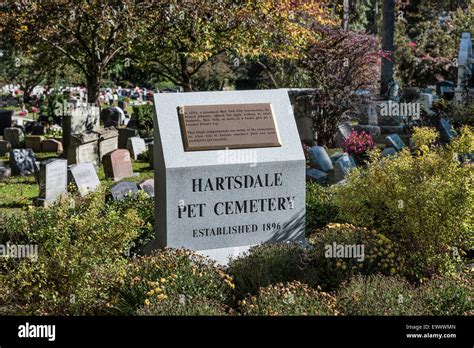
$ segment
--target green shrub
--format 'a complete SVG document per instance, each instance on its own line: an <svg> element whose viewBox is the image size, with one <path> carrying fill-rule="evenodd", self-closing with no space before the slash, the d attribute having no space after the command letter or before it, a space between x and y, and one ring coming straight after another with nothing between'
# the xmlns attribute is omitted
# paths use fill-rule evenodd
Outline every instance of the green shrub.
<svg viewBox="0 0 474 348"><path fill-rule="evenodd" d="M135 313L137 309L147 305L158 306L162 301L182 296L204 298L224 303L228 302L234 285L230 276L224 273L223 269L217 266L212 260L196 254L189 250L181 249L166 249L156 251L151 255L132 259L127 266L123 276L119 281L121 285L116 290L116 294L111 304L111 312L130 315Z"/></svg>
<svg viewBox="0 0 474 348"><path fill-rule="evenodd" d="M288 283L279 283L274 285L270 285L259 290L257 295L249 297L240 302L240 310L243 315L283 316L318 315L337 315L336 302L335 298L331 295L311 288L306 284L296 281Z"/></svg>
<svg viewBox="0 0 474 348"><path fill-rule="evenodd" d="M316 283L325 290L332 290L336 288L344 281L348 279L354 274L358 273L365 274L379 273L388 274L395 274L398 270L398 261L396 255L397 253L392 242L388 238L383 235L365 228L360 228L347 224L328 224L327 226L314 232L307 241L314 247L310 253L308 268L312 268ZM352 255L337 254L337 248L346 248Z"/></svg>
<svg viewBox="0 0 474 348"><path fill-rule="evenodd" d="M3 284L9 289L9 295L1 299L0 307L6 304L15 306L16 313L33 314L37 315L46 314L93 314L104 313L110 296L110 291L124 270L126 259L124 255L133 241L139 234L144 222L133 208L116 209L104 203L104 192L98 192L75 201L70 198L61 201L51 208L33 208L8 217L0 232L3 240L8 240L10 244L30 244L38 246L38 257L36 261L28 258L1 258L0 263L0 272Z"/></svg>
<svg viewBox="0 0 474 348"><path fill-rule="evenodd" d="M466 276L446 277L437 277L428 281L419 288L420 296L424 305L432 315L440 316L463 315L474 315L474 289L472 275L470 278Z"/></svg>
<svg viewBox="0 0 474 348"><path fill-rule="evenodd" d="M141 253L141 249L154 238L155 231L154 230L154 221L155 217L154 208L154 198L150 198L144 191L140 191L137 195L131 196L124 200L113 200L108 203L111 210L123 211L130 210L134 210L143 223L138 230L138 235L131 243L129 253L132 255Z"/></svg>
<svg viewBox="0 0 474 348"><path fill-rule="evenodd" d="M136 121L137 128L144 131L147 135L151 134L151 130L153 129L153 116L154 118L153 106L149 104L145 104L143 105L133 106L132 118Z"/></svg>
<svg viewBox="0 0 474 348"><path fill-rule="evenodd" d="M438 273L448 273L454 271L461 261L455 250L472 248L472 232L474 228L474 172L470 166L461 166L457 158L457 150L472 146L467 129L462 129L460 137L453 140L449 146L440 148L427 146L415 156L405 149L397 155L382 159L380 151L373 151L366 169L355 169L349 174L345 185L337 185L334 201L343 219L352 224L376 230L388 237L396 245L405 263L403 273L411 278L419 279Z"/></svg>
<svg viewBox="0 0 474 348"><path fill-rule="evenodd" d="M230 310L227 306L217 301L201 297L196 297L186 298L184 295L179 297L174 297L158 302L149 302L137 311L137 315L156 316L223 316L229 314Z"/></svg>
<svg viewBox="0 0 474 348"><path fill-rule="evenodd" d="M248 294L253 294L257 292L259 288L267 286L271 284L282 282L289 282L295 280L299 280L314 286L314 280L310 268L306 269L305 264L307 258L305 249L297 244L274 244L264 244L251 248L249 252L242 256L229 262L228 273L233 277L235 285L235 291L238 297L242 298Z"/></svg>
<svg viewBox="0 0 474 348"><path fill-rule="evenodd" d="M306 227L307 232L311 232L313 229L323 227L327 224L333 222L343 222L338 220L338 211L333 202L334 188L332 187L324 187L314 182L307 182L306 187Z"/></svg>
<svg viewBox="0 0 474 348"><path fill-rule="evenodd" d="M337 301L340 312L344 315L366 315L370 316L377 315L420 315L427 314L418 298L415 289L407 281L400 277L396 276L370 275L368 276L356 275L348 282L344 283L337 293Z"/></svg>

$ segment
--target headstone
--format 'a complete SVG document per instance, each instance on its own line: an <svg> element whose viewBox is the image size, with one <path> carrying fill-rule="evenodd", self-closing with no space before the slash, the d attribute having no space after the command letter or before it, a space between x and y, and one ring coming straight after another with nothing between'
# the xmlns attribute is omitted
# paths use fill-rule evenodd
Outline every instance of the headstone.
<svg viewBox="0 0 474 348"><path fill-rule="evenodd" d="M336 137L336 147L342 147L343 144L346 139L351 135L352 131L352 127L347 123L342 123L344 124L339 125Z"/></svg>
<svg viewBox="0 0 474 348"><path fill-rule="evenodd" d="M31 133L33 134L31 135L45 135L45 129L44 125L40 124L35 124L37 125L33 125Z"/></svg>
<svg viewBox="0 0 474 348"><path fill-rule="evenodd" d="M396 149L396 151L400 151L402 148L406 146L399 136L398 134L391 134L385 138L387 147L392 147Z"/></svg>
<svg viewBox="0 0 474 348"><path fill-rule="evenodd" d="M47 152L62 153L63 151L63 147L61 142L57 140L53 139L46 139L41 142L41 151L43 152Z"/></svg>
<svg viewBox="0 0 474 348"><path fill-rule="evenodd" d="M75 165L69 166L69 181L75 184L81 196L86 196L88 193L93 192L100 186L100 182L93 164L91 163L83 163Z"/></svg>
<svg viewBox="0 0 474 348"><path fill-rule="evenodd" d="M67 156L69 164L92 163L97 166L99 165L100 161L99 157L98 138L99 137L98 133L83 133L81 134L75 134L71 136Z"/></svg>
<svg viewBox="0 0 474 348"><path fill-rule="evenodd" d="M41 144L44 139L44 137L42 136L36 136L32 135L34 136L25 136L24 140L25 142L25 146L26 148L30 148L36 153L40 152L42 151Z"/></svg>
<svg viewBox="0 0 474 348"><path fill-rule="evenodd" d="M139 184L140 189L147 193L149 197L154 197L155 195L154 179L147 179Z"/></svg>
<svg viewBox="0 0 474 348"><path fill-rule="evenodd" d="M378 116L376 107L373 105L368 105L367 112L368 121L367 125L372 126L377 126L378 124Z"/></svg>
<svg viewBox="0 0 474 348"><path fill-rule="evenodd" d="M0 182L4 181L10 177L11 175L11 171L10 169L6 167L0 166Z"/></svg>
<svg viewBox="0 0 474 348"><path fill-rule="evenodd" d="M433 94L429 93L420 93L420 100L422 108L428 113L431 113L431 109L434 99L434 98Z"/></svg>
<svg viewBox="0 0 474 348"><path fill-rule="evenodd" d="M442 118L441 120L440 118L439 124L441 139L446 142L447 142L451 141L454 136L454 131L453 133L452 127L449 121L449 120Z"/></svg>
<svg viewBox="0 0 474 348"><path fill-rule="evenodd" d="M128 150L118 149L105 155L103 159L104 172L106 177L112 178L116 181L129 177L133 176L133 172L130 154Z"/></svg>
<svg viewBox="0 0 474 348"><path fill-rule="evenodd" d="M159 247L189 248L225 264L229 259L246 251L252 246L267 242L288 242L304 240L305 220L305 159L288 95L286 89L250 91L178 93L160 93L154 95L155 117L154 163L155 167L155 185L160 188L156 193L155 240L145 249L150 250Z"/></svg>
<svg viewBox="0 0 474 348"><path fill-rule="evenodd" d="M330 157L331 161L333 164L333 166L342 155L343 157L345 153L341 152L337 152L333 154Z"/></svg>
<svg viewBox="0 0 474 348"><path fill-rule="evenodd" d="M42 161L39 166L38 181L40 191L38 201L45 205L48 203L54 202L58 197L67 193L67 160L63 159L52 159L50 160Z"/></svg>
<svg viewBox="0 0 474 348"><path fill-rule="evenodd" d="M128 138L138 136L138 131L137 129L129 128L119 128L118 130L119 134L118 143L118 148L121 149L126 149L127 147Z"/></svg>
<svg viewBox="0 0 474 348"><path fill-rule="evenodd" d="M5 140L0 140L0 156L5 156L10 151L11 147L11 143Z"/></svg>
<svg viewBox="0 0 474 348"><path fill-rule="evenodd" d="M454 82L445 80L445 81L438 82L436 85L436 91L438 96L445 99L450 100L454 97L455 87L455 86Z"/></svg>
<svg viewBox="0 0 474 348"><path fill-rule="evenodd" d="M339 158L336 163L334 167L335 168L334 175L335 181L338 182L344 179L347 174L353 169L357 166L353 158L347 154L345 154Z"/></svg>
<svg viewBox="0 0 474 348"><path fill-rule="evenodd" d="M127 148L129 151L131 155L134 160L137 160L139 155L146 153L147 150L144 139L143 139L139 137L132 137L128 139Z"/></svg>
<svg viewBox="0 0 474 348"><path fill-rule="evenodd" d="M98 107L88 106L84 106L82 105L77 107L70 110L70 114L63 117L62 125L63 131L62 130L63 141L62 141L64 149L69 154L69 146L72 140L72 135L82 134L88 132L93 132L99 129L100 116Z"/></svg>
<svg viewBox="0 0 474 348"><path fill-rule="evenodd" d="M22 176L31 175L35 173L37 168L36 159L34 153L31 149L14 149L10 151L10 156L9 158L12 175Z"/></svg>
<svg viewBox="0 0 474 348"><path fill-rule="evenodd" d="M124 114L123 110L117 107L109 107L111 108L106 108L101 111L100 118L104 124L105 127L117 127L122 125L125 118L125 114Z"/></svg>
<svg viewBox="0 0 474 348"><path fill-rule="evenodd" d="M381 129L379 126L367 125L357 125L354 127L356 131L360 133L363 131L368 134L369 134L373 137L377 137L381 135Z"/></svg>
<svg viewBox="0 0 474 348"><path fill-rule="evenodd" d="M393 155L397 153L397 150L393 147L385 147L382 151L382 155L383 157L387 157Z"/></svg>
<svg viewBox="0 0 474 348"><path fill-rule="evenodd" d="M10 128L12 125L12 118L14 111L12 110L0 110L0 135L2 135L3 137L5 127L6 128Z"/></svg>
<svg viewBox="0 0 474 348"><path fill-rule="evenodd" d="M308 151L310 162L311 167L318 169L324 172L328 171L333 170L333 165L330 158L327 153L323 146L312 146Z"/></svg>
<svg viewBox="0 0 474 348"><path fill-rule="evenodd" d="M11 127L9 128L5 128L4 131L4 140L10 142L12 148L15 149L21 147L24 141L24 136L23 131L19 128L15 127Z"/></svg>
<svg viewBox="0 0 474 348"><path fill-rule="evenodd" d="M106 128L98 131L99 135L99 141L98 145L99 149L99 156L101 162L103 158L107 153L113 152L111 151L117 150L118 146L118 131L113 127L109 127L111 128Z"/></svg>
<svg viewBox="0 0 474 348"><path fill-rule="evenodd" d="M125 181L118 183L110 188L110 193L113 199L116 200L123 200L134 195L138 192L137 184L133 182L130 182Z"/></svg>
<svg viewBox="0 0 474 348"><path fill-rule="evenodd" d="M307 168L306 171L306 179L309 181L315 181L319 183L319 184L323 184L327 182L328 176L329 175L320 170L312 168Z"/></svg>

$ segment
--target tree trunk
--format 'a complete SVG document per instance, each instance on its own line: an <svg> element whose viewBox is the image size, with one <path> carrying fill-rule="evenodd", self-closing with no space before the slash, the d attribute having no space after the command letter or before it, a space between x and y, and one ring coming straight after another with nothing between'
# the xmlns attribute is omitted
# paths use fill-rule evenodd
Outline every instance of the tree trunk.
<svg viewBox="0 0 474 348"><path fill-rule="evenodd" d="M344 0L343 3L343 27L344 31L348 31L349 27L349 15L350 11L349 0Z"/></svg>
<svg viewBox="0 0 474 348"><path fill-rule="evenodd" d="M101 78L99 73L93 73L88 75L86 79L87 87L87 102L94 105L98 106L99 105L98 98L99 100L100 80Z"/></svg>
<svg viewBox="0 0 474 348"><path fill-rule="evenodd" d="M188 71L188 60L185 56L181 56L180 58L181 74L181 88L182 86L184 92L191 92L192 90L192 86L191 77Z"/></svg>
<svg viewBox="0 0 474 348"><path fill-rule="evenodd" d="M395 20L395 0L384 0L383 9L382 39L382 49L385 51L389 51L393 53L394 49L394 42ZM393 78L393 57L389 60L384 58L382 61L381 74L381 85L380 94L384 95L388 92L389 85Z"/></svg>

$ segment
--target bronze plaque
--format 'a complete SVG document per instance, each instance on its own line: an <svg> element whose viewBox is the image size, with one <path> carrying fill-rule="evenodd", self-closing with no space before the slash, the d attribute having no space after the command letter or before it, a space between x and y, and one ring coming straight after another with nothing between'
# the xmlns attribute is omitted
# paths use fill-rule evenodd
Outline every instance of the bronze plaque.
<svg viewBox="0 0 474 348"><path fill-rule="evenodd" d="M281 146L275 122L271 104L267 103L256 103L254 104L234 104L212 105L202 105L180 106L178 110L184 146L185 151L232 149L243 148L276 147Z"/></svg>

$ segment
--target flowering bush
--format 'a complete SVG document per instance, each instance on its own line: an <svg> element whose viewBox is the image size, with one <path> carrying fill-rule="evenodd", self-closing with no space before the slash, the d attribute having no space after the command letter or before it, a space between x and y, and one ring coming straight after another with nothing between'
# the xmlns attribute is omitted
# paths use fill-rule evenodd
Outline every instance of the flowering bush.
<svg viewBox="0 0 474 348"><path fill-rule="evenodd" d="M306 250L297 244L287 244L275 243L273 244L265 244L254 247L246 254L230 262L228 272L233 277L236 287L236 294L241 298L250 294L255 294L259 288L280 282L289 282L295 280L302 281L314 286L314 276L310 270L304 270L304 263Z"/></svg>
<svg viewBox="0 0 474 348"><path fill-rule="evenodd" d="M229 307L217 301L203 297L187 297L183 295L181 296L169 298L162 301L154 301L137 310L137 315L158 316L222 316L232 314L233 312Z"/></svg>
<svg viewBox="0 0 474 348"><path fill-rule="evenodd" d="M343 285L336 295L338 307L342 314L347 315L420 315L426 314L426 310L418 297L414 287L401 277L395 276L388 277L381 275L374 275L366 276L357 275L348 282Z"/></svg>
<svg viewBox="0 0 474 348"><path fill-rule="evenodd" d="M343 147L344 151L353 156L358 157L362 156L370 150L375 148L375 144L370 134L363 131L359 134L357 131L353 130L349 137L343 142Z"/></svg>
<svg viewBox="0 0 474 348"><path fill-rule="evenodd" d="M105 313L110 294L124 268L127 261L125 255L133 241L139 234L144 222L133 208L116 206L112 207L104 203L104 193L99 191L81 199L65 199L48 208L34 208L9 215L0 226L0 242L4 244L8 241L13 245L38 245L37 261L27 258L0 258L0 281L7 290L0 295L0 308L7 306L13 310L13 314L54 315L92 315Z"/></svg>
<svg viewBox="0 0 474 348"><path fill-rule="evenodd" d="M432 142L433 137L418 134L417 141L424 149L415 157L406 149L389 158L382 158L380 151L371 151L367 168L353 171L345 184L337 186L333 201L343 218L351 224L377 230L397 245L400 256L405 260L403 273L411 278L420 279L438 273L447 273L455 271L461 260L462 251L472 248L472 232L474 228L474 172L470 166L460 166L457 154L472 148L474 144L474 137L469 136L468 128L463 128L458 136L447 147L430 147L425 144Z"/></svg>
<svg viewBox="0 0 474 348"><path fill-rule="evenodd" d="M334 188L333 186L326 187L318 184L318 183L310 181L306 183L306 229L307 233L312 231L316 228L320 228L332 222L339 222L337 207L333 204Z"/></svg>
<svg viewBox="0 0 474 348"><path fill-rule="evenodd" d="M337 315L336 302L335 298L331 295L311 288L307 285L296 281L288 283L280 283L260 289L257 295L249 297L240 302L240 308L243 315L285 316L316 315Z"/></svg>
<svg viewBox="0 0 474 348"><path fill-rule="evenodd" d="M312 272L315 276L315 282L325 290L332 290L336 288L344 281L348 279L354 274L360 273L364 274L381 273L389 275L397 274L399 267L399 262L395 248L392 242L385 236L375 231L346 224L333 223L313 232L307 240L313 246L313 250L309 252L306 269L313 269Z"/></svg>
<svg viewBox="0 0 474 348"><path fill-rule="evenodd" d="M131 261L127 266L123 276L119 281L121 286L116 289L116 294L110 304L111 312L123 314L134 314L138 308L150 306L158 306L163 302L171 299L173 302L177 298L204 298L224 303L229 301L231 290L234 286L232 278L227 274L211 260L185 249L166 249L156 251L150 256L138 257Z"/></svg>
<svg viewBox="0 0 474 348"><path fill-rule="evenodd" d="M474 283L472 278L472 274L466 274L449 277L437 277L422 285L419 290L421 299L425 307L429 310L430 314L438 316L443 315L474 315Z"/></svg>

